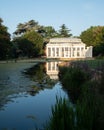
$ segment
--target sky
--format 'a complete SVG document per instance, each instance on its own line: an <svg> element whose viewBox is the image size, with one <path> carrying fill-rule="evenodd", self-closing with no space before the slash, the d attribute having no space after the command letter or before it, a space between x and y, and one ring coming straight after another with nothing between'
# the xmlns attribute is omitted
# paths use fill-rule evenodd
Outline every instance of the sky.
<svg viewBox="0 0 104 130"><path fill-rule="evenodd" d="M65 24L68 29L72 31L69 32L73 34L73 36L78 36L84 31L92 26L96 26L101 25L99 26L104 26L104 0L0 0L0 16L3 20L4 21L3 24L8 27L8 31L12 36L12 34L16 29L17 25L20 23L24 23L29 21L30 20L34 20L38 22L40 24L38 25L48 26L52 26L56 29L54 30L59 30L61 25L64 24Z"/></svg>

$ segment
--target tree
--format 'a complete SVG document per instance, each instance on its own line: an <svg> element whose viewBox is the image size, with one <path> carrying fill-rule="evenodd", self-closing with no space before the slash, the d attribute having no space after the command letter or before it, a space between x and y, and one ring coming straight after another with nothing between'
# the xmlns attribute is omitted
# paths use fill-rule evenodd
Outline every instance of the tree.
<svg viewBox="0 0 104 130"><path fill-rule="evenodd" d="M55 29L51 26L40 26L39 30L38 28L38 33L42 36L44 40L44 44L47 44L49 41L49 39L57 36L57 33Z"/></svg>
<svg viewBox="0 0 104 130"><path fill-rule="evenodd" d="M6 59L6 57L8 57L10 53L11 46L10 41L10 35L7 31L7 27L2 24L3 22L3 21L0 17L0 59Z"/></svg>
<svg viewBox="0 0 104 130"><path fill-rule="evenodd" d="M34 48L34 55L37 56L42 54L43 52L43 38L41 37L42 36L37 33L38 32L33 31L32 31L25 33L23 37L24 38L31 42L34 46L33 50Z"/></svg>
<svg viewBox="0 0 104 130"><path fill-rule="evenodd" d="M17 25L17 29L13 34L16 36L20 36L25 33L29 31L33 30L41 35L44 39L46 41L51 38L56 36L57 34L57 33L53 27L51 26L44 26L37 24L39 23L33 20L31 20L25 23L20 23Z"/></svg>
<svg viewBox="0 0 104 130"><path fill-rule="evenodd" d="M0 20L0 26L1 26L3 21L1 17Z"/></svg>
<svg viewBox="0 0 104 130"><path fill-rule="evenodd" d="M61 37L71 37L73 35L69 32L72 30L68 30L68 29L65 24L63 24L60 26L59 35Z"/></svg>
<svg viewBox="0 0 104 130"><path fill-rule="evenodd" d="M14 43L17 47L18 52L19 52L24 56L32 57L41 55L43 52L43 40L42 36L37 33L38 32L33 31L29 31L27 32L20 37L14 39Z"/></svg>
<svg viewBox="0 0 104 130"><path fill-rule="evenodd" d="M46 33L45 37L50 38L55 37L57 33L56 33L55 29L51 26L48 26L44 27Z"/></svg>
<svg viewBox="0 0 104 130"><path fill-rule="evenodd" d="M20 38L15 38L13 41L13 56L14 58L18 58L19 56L23 56L32 57L33 53L33 43L26 39L22 37L18 37Z"/></svg>
<svg viewBox="0 0 104 130"><path fill-rule="evenodd" d="M17 26L17 30L12 34L19 35L26 33L25 32L33 30L37 31L40 26L41 25L37 24L39 23L33 20L31 20L25 23L19 23Z"/></svg>
<svg viewBox="0 0 104 130"><path fill-rule="evenodd" d="M84 43L87 43L85 44L89 46L90 45L94 47L94 56L100 55L104 55L104 50L103 52L104 48L104 26L91 26L91 27L81 33L80 37Z"/></svg>

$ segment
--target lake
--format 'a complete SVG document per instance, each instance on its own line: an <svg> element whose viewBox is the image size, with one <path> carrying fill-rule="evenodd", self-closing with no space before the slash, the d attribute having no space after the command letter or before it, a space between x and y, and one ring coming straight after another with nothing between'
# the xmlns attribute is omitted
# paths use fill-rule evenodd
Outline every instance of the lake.
<svg viewBox="0 0 104 130"><path fill-rule="evenodd" d="M56 96L61 97L66 97L67 99L67 95L62 88L62 87L58 79L58 69L57 62L43 62L41 63L14 63L0 64L0 130L13 130L11 129L20 130L32 130L36 128L37 127L41 129L46 122L49 118L51 114L51 107L55 104L56 100Z"/></svg>

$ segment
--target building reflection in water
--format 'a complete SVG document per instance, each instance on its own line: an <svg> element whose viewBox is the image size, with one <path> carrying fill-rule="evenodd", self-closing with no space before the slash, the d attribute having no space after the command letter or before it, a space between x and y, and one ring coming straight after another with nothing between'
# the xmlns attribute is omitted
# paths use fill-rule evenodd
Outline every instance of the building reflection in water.
<svg viewBox="0 0 104 130"><path fill-rule="evenodd" d="M54 79L54 80L58 79L58 71L59 73L58 67L58 63L60 62L47 62L46 65L46 74L49 75L50 79Z"/></svg>

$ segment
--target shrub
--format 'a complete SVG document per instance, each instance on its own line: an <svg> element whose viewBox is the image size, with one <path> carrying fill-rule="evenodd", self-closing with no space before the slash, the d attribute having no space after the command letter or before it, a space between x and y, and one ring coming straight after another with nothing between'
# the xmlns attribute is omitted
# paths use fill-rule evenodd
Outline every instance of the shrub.
<svg viewBox="0 0 104 130"><path fill-rule="evenodd" d="M80 68L78 67L74 67L70 66L72 67L61 67L59 68L60 72L59 74L59 78L62 84L64 89L67 90L68 94L72 97L71 98L73 101L74 102L79 98L81 93L83 84L89 80L90 78L90 77L89 73L87 73Z"/></svg>

